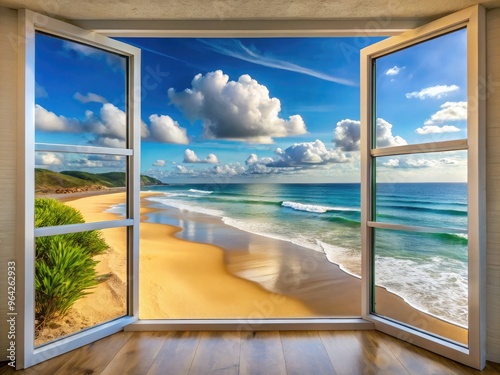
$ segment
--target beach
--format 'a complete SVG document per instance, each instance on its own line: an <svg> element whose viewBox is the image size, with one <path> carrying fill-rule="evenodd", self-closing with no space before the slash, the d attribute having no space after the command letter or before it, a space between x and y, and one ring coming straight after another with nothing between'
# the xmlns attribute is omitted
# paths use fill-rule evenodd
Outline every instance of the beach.
<svg viewBox="0 0 500 375"><path fill-rule="evenodd" d="M140 319L248 319L256 324L264 318L324 318L361 316L361 280L343 271L323 254L292 243L247 232L228 225L218 218L200 213L161 206L149 199L158 193L144 191L141 196L141 228L139 286L140 290ZM89 295L78 301L66 318L76 330L112 319L126 314L126 282L125 235L123 229L105 229L102 233L111 250L99 257L98 274L112 273L111 279L102 283ZM416 325L422 329L461 343L467 343L467 330L422 312L414 308L397 295L380 287L376 287L377 312L383 315L387 314L401 322ZM125 201L125 194L120 192L76 197L65 197L65 203L81 211L87 222L118 219L121 215L105 211Z"/></svg>

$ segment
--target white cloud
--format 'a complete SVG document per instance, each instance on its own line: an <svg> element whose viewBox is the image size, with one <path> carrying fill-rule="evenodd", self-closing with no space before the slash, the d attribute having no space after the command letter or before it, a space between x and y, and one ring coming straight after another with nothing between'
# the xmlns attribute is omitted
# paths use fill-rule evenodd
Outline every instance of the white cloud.
<svg viewBox="0 0 500 375"><path fill-rule="evenodd" d="M448 125L440 126L442 127L435 125L426 125L421 128L416 128L416 133L421 135L434 134L447 133L454 132L458 132L461 130L460 129L454 126Z"/></svg>
<svg viewBox="0 0 500 375"><path fill-rule="evenodd" d="M64 168L69 169L67 168L79 170L91 168L112 168L113 171L124 171L126 166L126 161L123 156L113 155L100 155L97 154L93 155L75 155L72 157L66 157Z"/></svg>
<svg viewBox="0 0 500 375"><path fill-rule="evenodd" d="M461 102L446 102L440 106L441 109L432 115L431 118L425 121L424 125L429 126L451 121L463 121L467 120L467 104L466 100Z"/></svg>
<svg viewBox="0 0 500 375"><path fill-rule="evenodd" d="M35 155L35 166L40 167L47 168L54 171L69 170L82 170L100 168L98 169L107 168L108 170L119 171L124 171L126 166L126 161L123 156L113 155L97 155L99 154L86 155L71 153L37 152Z"/></svg>
<svg viewBox="0 0 500 375"><path fill-rule="evenodd" d="M274 166L279 166L283 165L290 166L314 164L341 163L350 161L344 153L331 149L327 149L324 143L317 139L315 142L311 142L297 143L283 150L279 148L275 151L279 158L274 164Z"/></svg>
<svg viewBox="0 0 500 375"><path fill-rule="evenodd" d="M299 167L306 168L321 165L328 164L345 163L353 160L340 150L328 149L322 141L317 140L313 142L296 143L290 146L285 149L277 148L275 152L278 157L272 158L262 158L258 163L263 164L267 167L287 168L294 167ZM250 155L246 163L248 165L256 165L256 157Z"/></svg>
<svg viewBox="0 0 500 375"><path fill-rule="evenodd" d="M157 160L153 163L153 166L158 167L165 167L167 164L168 163L164 160L159 159Z"/></svg>
<svg viewBox="0 0 500 375"><path fill-rule="evenodd" d="M399 67L395 65L395 66L385 71L385 75L390 76L394 76L399 74L405 67Z"/></svg>
<svg viewBox="0 0 500 375"><path fill-rule="evenodd" d="M399 136L394 136L392 133L392 127L393 125L381 118L377 118L376 127L376 147L390 147L403 145L407 144L406 140Z"/></svg>
<svg viewBox="0 0 500 375"><path fill-rule="evenodd" d="M389 159L381 164L385 167L392 168L409 169L413 169L436 168L450 166L465 166L466 161L464 158L456 157L434 158L421 158L404 156L402 157Z"/></svg>
<svg viewBox="0 0 500 375"><path fill-rule="evenodd" d="M182 110L185 115L192 121L198 119L202 121L206 138L228 139L259 143L273 143L273 138L304 134L307 132L305 123L300 115L290 116L288 120L280 118L281 104L279 99L270 97L268 89L246 74L239 77L238 81L229 81L229 77L220 70L203 75L197 74L192 81L192 87L177 93L172 87L168 91L168 96L172 103Z"/></svg>
<svg viewBox="0 0 500 375"><path fill-rule="evenodd" d="M92 102L101 103L107 103L108 101L103 97L97 94L93 93L90 92L83 96L80 92L76 92L73 97L77 100L83 103L88 103Z"/></svg>
<svg viewBox="0 0 500 375"><path fill-rule="evenodd" d="M75 167L79 169L90 168L101 168L105 165L102 161L94 160L90 160L87 158L81 158L71 161L73 162L67 163L67 167Z"/></svg>
<svg viewBox="0 0 500 375"><path fill-rule="evenodd" d="M250 154L246 160L245 163L247 165L255 164L259 162L258 156L255 154Z"/></svg>
<svg viewBox="0 0 500 375"><path fill-rule="evenodd" d="M341 149L343 151L359 151L360 143L360 121L345 119L337 122L334 132L334 136L333 141L336 147Z"/></svg>
<svg viewBox="0 0 500 375"><path fill-rule="evenodd" d="M214 166L211 170L211 174L216 174L214 175L220 176L231 177L244 174L245 172L245 167L239 164L240 163L236 163L234 164L230 164L220 165Z"/></svg>
<svg viewBox="0 0 500 375"><path fill-rule="evenodd" d="M59 116L52 112L48 111L39 105L35 105L35 121L36 129L47 132L86 133L91 135L89 142L91 144L109 147L126 147L126 129L127 117L125 112L110 103L104 103L98 114L87 109L84 120L70 119L63 116ZM151 124L149 128L144 122L141 122L141 136L143 140L153 141L165 143L188 144L189 142L185 129L180 127L179 124L168 116L159 116L155 114L150 116Z"/></svg>
<svg viewBox="0 0 500 375"><path fill-rule="evenodd" d="M65 50L70 51L74 51L79 55L83 57L88 57L99 60L102 59L106 61L107 65L111 67L114 70L119 69L124 70L126 66L126 59L116 54L86 45L70 41L65 41L63 46Z"/></svg>
<svg viewBox="0 0 500 375"><path fill-rule="evenodd" d="M240 41L236 39L230 39L219 41L214 41L206 39L200 39L199 41L209 46L212 50L224 55L228 56L259 65L278 69L290 71L314 77L323 80L350 86L355 86L356 84L349 80L340 77L336 77L329 74L308 68L272 57L268 54L262 54L254 48L246 46Z"/></svg>
<svg viewBox="0 0 500 375"><path fill-rule="evenodd" d="M177 165L174 173L185 176L209 178L220 177L228 177L260 175L290 175L299 173L318 168L330 168L334 165L354 163L357 159L337 149L328 149L322 141L317 140L313 142L296 143L284 149L276 148L274 157L264 157L260 158L254 153L249 155L246 160L244 165L237 163L218 165L211 168L188 168L181 165ZM200 160L193 151L188 149L185 153L184 162L195 163L200 163ZM162 174L163 178L167 174Z"/></svg>
<svg viewBox="0 0 500 375"><path fill-rule="evenodd" d="M179 174L188 175L192 175L197 173L192 169L189 169L184 166L180 165L178 165L177 164L176 169Z"/></svg>
<svg viewBox="0 0 500 375"><path fill-rule="evenodd" d="M72 50L84 56L91 56L96 54L100 54L104 53L104 52L96 48L86 45L69 41L65 41L64 44L64 48L67 50Z"/></svg>
<svg viewBox="0 0 500 375"><path fill-rule="evenodd" d="M109 147L126 147L126 113L110 103L104 103L100 110L99 116L95 115L92 111L86 111L84 124L88 132L92 133L95 137L92 141L93 144Z"/></svg>
<svg viewBox="0 0 500 375"><path fill-rule="evenodd" d="M183 163L205 163L216 164L220 163L216 155L212 153L207 156L204 160L199 159L199 158L194 151L190 149L186 149L184 155Z"/></svg>
<svg viewBox="0 0 500 375"><path fill-rule="evenodd" d="M64 161L64 156L62 155L50 152L38 152L36 153L35 154L35 165L38 166L63 165Z"/></svg>
<svg viewBox="0 0 500 375"><path fill-rule="evenodd" d="M382 163L383 166L397 168L395 167L399 167L399 159L390 159Z"/></svg>
<svg viewBox="0 0 500 375"><path fill-rule="evenodd" d="M436 99L440 99L446 96L450 93L459 90L459 86L455 85L438 85L436 86L428 87L421 90L408 93L405 95L407 99L413 98L417 98L423 100L429 98Z"/></svg>
<svg viewBox="0 0 500 375"><path fill-rule="evenodd" d="M40 85L36 82L35 83L35 97L38 98L44 98L48 97L48 94L45 88L46 87L44 87Z"/></svg>
<svg viewBox="0 0 500 375"><path fill-rule="evenodd" d="M47 132L77 132L81 129L78 125L78 121L73 119L69 119L63 116L59 116L54 113L47 110L43 107L37 104L35 106L35 129Z"/></svg>
<svg viewBox="0 0 500 375"><path fill-rule="evenodd" d="M149 117L151 124L149 130L149 134L147 134L146 129L143 129L143 137L150 140L164 143L181 144L188 144L189 140L187 136L185 128L180 127L180 125L169 116L165 115L159 115L154 114Z"/></svg>
<svg viewBox="0 0 500 375"><path fill-rule="evenodd" d="M383 166L393 168L417 169L433 167L439 163L435 160L423 159L413 159L401 158L399 159L390 159L387 161L382 163Z"/></svg>
<svg viewBox="0 0 500 375"><path fill-rule="evenodd" d="M246 172L246 168L238 163L233 163L235 164L217 165L210 168L196 169L191 169L184 167L186 166L178 165L176 167L176 173L181 175L195 177L213 178L222 177L231 177L244 175Z"/></svg>
<svg viewBox="0 0 500 375"><path fill-rule="evenodd" d="M141 122L141 139L144 140L148 140L151 135L151 133L147 125L142 121Z"/></svg>
<svg viewBox="0 0 500 375"><path fill-rule="evenodd" d="M334 135L333 140L335 147L342 151L359 151L360 143L360 121L348 119L345 119L338 122L334 131ZM406 140L399 136L394 136L392 133L392 124L379 117L376 122L376 143L377 147L387 147L398 146L407 144Z"/></svg>

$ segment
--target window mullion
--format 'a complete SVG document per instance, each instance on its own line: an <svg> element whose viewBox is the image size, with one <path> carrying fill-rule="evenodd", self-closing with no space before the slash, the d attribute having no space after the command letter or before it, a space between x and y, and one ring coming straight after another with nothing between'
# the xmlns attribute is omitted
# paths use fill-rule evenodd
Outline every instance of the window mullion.
<svg viewBox="0 0 500 375"><path fill-rule="evenodd" d="M430 153L452 151L459 151L468 149L468 143L467 139L456 140L439 142L425 143L408 145L382 148L376 148L371 150L371 155L374 157L391 156L395 156L411 154Z"/></svg>

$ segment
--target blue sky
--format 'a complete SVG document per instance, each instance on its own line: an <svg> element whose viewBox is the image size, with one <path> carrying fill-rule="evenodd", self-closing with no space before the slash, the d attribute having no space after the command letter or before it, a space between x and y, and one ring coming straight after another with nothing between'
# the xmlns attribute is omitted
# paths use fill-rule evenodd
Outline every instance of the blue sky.
<svg viewBox="0 0 500 375"><path fill-rule="evenodd" d="M359 38L290 38L230 39L120 38L124 42L142 49L142 172L169 182L359 182L359 49L368 43L359 46ZM106 52L38 33L36 41L36 142L122 147L126 144L125 120L125 58ZM377 147L466 138L466 68L465 31L460 31L378 59L376 63ZM377 170L379 180L428 181L465 181L465 157L463 152L418 155L380 160ZM97 156L39 152L36 156L37 167L59 170L77 169L95 172L123 169L123 159L110 156ZM368 42L375 43L383 38L373 38Z"/></svg>

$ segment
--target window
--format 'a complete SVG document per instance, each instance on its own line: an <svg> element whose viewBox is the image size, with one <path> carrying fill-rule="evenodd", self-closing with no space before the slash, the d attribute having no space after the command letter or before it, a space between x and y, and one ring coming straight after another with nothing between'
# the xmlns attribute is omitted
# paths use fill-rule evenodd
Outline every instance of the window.
<svg viewBox="0 0 500 375"><path fill-rule="evenodd" d="M135 48L28 11L22 11L25 21L25 46L26 71L23 77L26 93L20 135L24 142L24 176L20 182L24 190L24 215L21 227L25 228L22 258L26 269L24 310L22 314L23 349L18 365L26 367L119 330L137 318L137 284L134 280L137 266L139 172L139 127L135 125L140 115L135 87L140 81L140 52ZM52 199L62 195L88 193L98 189L107 191L108 205L125 205L124 214L118 218L92 214L92 210L100 213L101 206L87 202L93 209L87 210L78 200ZM92 89L99 81L107 81L105 97L94 94ZM89 173L83 169L94 165L104 166L100 175ZM103 254L116 260L113 265L103 260ZM78 313L70 308L81 305Z"/></svg>
<svg viewBox="0 0 500 375"><path fill-rule="evenodd" d="M479 77L484 68L482 58L482 37L479 26L484 24L482 8L475 7L445 18L430 25L381 42L364 50L361 56L361 120L359 126L361 134L361 239L362 243L361 292L361 309L363 316L379 329L480 369L484 364L484 267L483 260L484 205L482 192L484 156L482 125L483 109L479 89ZM139 108L140 52L135 48L45 17L39 18L34 13L27 11L22 13L26 19L24 34L27 43L23 53L27 66L22 81L26 95L21 121L20 137L25 140L24 176L20 177L20 186L25 192L21 221L24 230L20 257L25 285L19 285L24 293L23 300L21 367L28 366L117 331L135 321L138 315L138 262L139 182L140 178L139 151L140 134L146 137L152 134L150 129L142 127ZM385 284L378 276L383 262L376 263L377 255L383 256L387 248L384 243L411 243L402 250L413 250L414 238L434 241L436 233L441 234L443 229L459 238L464 231L463 227L431 226L423 223L417 227L414 221L405 224L406 216L398 215L398 208L386 203L405 199L398 190L401 186L382 184L384 172L403 165L422 165L432 163L437 154L440 159L462 160L467 153L467 162L456 166L467 173L467 199L468 325L467 341L461 341L414 324L383 310L383 303L377 303L376 283ZM35 322L34 303L35 238L47 239L95 231L104 232L114 230L127 232L115 238L126 238L127 266L127 311L126 315L48 344L35 348L33 326ZM121 109L129 120L124 144L88 145L93 138L92 132L85 132L85 140L53 137L42 140L35 132L35 92L34 61L35 45L33 37L35 27L40 32L82 44L90 45L127 58L127 85L125 105ZM431 142L410 142L395 144L377 144L378 113L382 108L377 107L373 64L378 58L381 65L384 57L409 47L413 43L420 43L465 28L467 36L467 131L456 137L435 139ZM115 216L110 220L102 220L102 216L84 223L68 225L34 228L33 224L35 220L34 203L36 155L43 163L63 158L72 162L82 159L96 162L98 158L111 159L126 165L127 198L113 206ZM446 125L463 130L462 125L422 123L422 136ZM207 153L187 153L185 159L204 161L208 164L215 159ZM407 92L412 100L419 100L420 89ZM283 207L291 209L291 214L298 210L289 203L308 203L289 200ZM199 195L214 191L207 186L192 192ZM459 198L454 204L462 205L458 211L463 212L463 194L458 192ZM186 226L186 235L196 235L196 227ZM82 100L90 99L90 91L76 96ZM400 66L396 64L384 70L396 72ZM387 118L379 127L387 130ZM59 116L51 116L55 120L65 124ZM151 79L158 72L152 67ZM154 120L161 123L163 119L158 115ZM213 233L206 231L208 242ZM392 141L399 141L394 131ZM448 105L435 110L447 110ZM144 320L140 325L152 323ZM138 329L133 324L129 329Z"/></svg>
<svg viewBox="0 0 500 375"><path fill-rule="evenodd" d="M474 366L481 367L484 363L484 354L479 344L484 333L483 303L480 292L485 287L480 277L483 273L484 204L482 167L484 163L483 112L478 76L484 68L478 33L482 12L472 8L444 18L431 24L366 48L362 54L362 124L362 217L365 287L364 311L366 318L375 322L377 328ZM388 297L388 291L395 291L410 304L428 313L427 318L417 317L410 312L394 309L393 300Z"/></svg>

